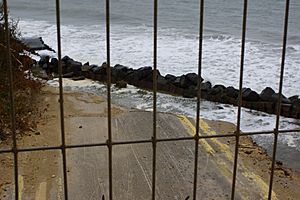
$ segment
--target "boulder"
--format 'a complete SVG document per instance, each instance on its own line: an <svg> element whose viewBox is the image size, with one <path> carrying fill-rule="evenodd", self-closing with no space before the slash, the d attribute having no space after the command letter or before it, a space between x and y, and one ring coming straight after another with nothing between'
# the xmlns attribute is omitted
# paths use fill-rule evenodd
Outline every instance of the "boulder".
<svg viewBox="0 0 300 200"><path fill-rule="evenodd" d="M221 85L215 85L209 92L210 95L215 95L224 93L224 92L226 88L225 86Z"/></svg>
<svg viewBox="0 0 300 200"><path fill-rule="evenodd" d="M64 74L65 73L74 72L75 75L81 75L81 73L82 63L74 60L71 58L67 56L66 56L62 58L63 63L65 63L65 65L63 69Z"/></svg>
<svg viewBox="0 0 300 200"><path fill-rule="evenodd" d="M293 96L288 98L291 102L291 103L293 106L300 107L300 100L299 95L295 95Z"/></svg>
<svg viewBox="0 0 300 200"><path fill-rule="evenodd" d="M242 99L246 101L255 102L260 101L260 97L258 93L254 91L249 88L243 88L242 91Z"/></svg>
<svg viewBox="0 0 300 200"><path fill-rule="evenodd" d="M180 76L180 82L178 87L185 88L189 88L191 85L196 86L197 86L198 80L198 75L195 73L188 73L188 74ZM201 81L204 79L200 78L200 82ZM175 80L176 82L176 79Z"/></svg>
<svg viewBox="0 0 300 200"><path fill-rule="evenodd" d="M115 87L120 88L126 88L127 86L127 82L122 80L118 81L117 81L115 85Z"/></svg>
<svg viewBox="0 0 300 200"><path fill-rule="evenodd" d="M197 88L194 86L192 85L186 89L184 89L183 93L183 97L188 98L193 98L197 96Z"/></svg>
<svg viewBox="0 0 300 200"><path fill-rule="evenodd" d="M106 76L107 73L106 68L105 68L101 66L96 66L97 67L93 67L91 70L94 74Z"/></svg>
<svg viewBox="0 0 300 200"><path fill-rule="evenodd" d="M96 65L90 65L90 70L92 73L96 73L100 70L100 66Z"/></svg>
<svg viewBox="0 0 300 200"><path fill-rule="evenodd" d="M81 67L81 71L83 72L87 72L91 70L92 68L92 66L91 66L87 63L85 64Z"/></svg>
<svg viewBox="0 0 300 200"><path fill-rule="evenodd" d="M227 87L225 91L226 95L231 98L235 98L234 99L238 98L239 92L240 91L234 88L235 87L229 86L231 87Z"/></svg>
<svg viewBox="0 0 300 200"><path fill-rule="evenodd" d="M70 72L63 74L63 78L71 78L75 76L74 72Z"/></svg>
<svg viewBox="0 0 300 200"><path fill-rule="evenodd" d="M260 93L260 97L263 101L274 102L274 100L272 96L272 95L276 93L275 92L272 88L268 87L267 87Z"/></svg>
<svg viewBox="0 0 300 200"><path fill-rule="evenodd" d="M176 77L176 76L169 74L168 73L165 77L166 80L171 83L174 81L175 81Z"/></svg>
<svg viewBox="0 0 300 200"><path fill-rule="evenodd" d="M112 69L112 76L117 80L124 80L127 75L134 70L132 69L122 65L116 64L118 65L115 65Z"/></svg>
<svg viewBox="0 0 300 200"><path fill-rule="evenodd" d="M191 84L196 85L197 87L198 81L198 75L195 73L190 73L186 74L187 81L188 80L189 80ZM201 78L200 76L200 82L204 81L203 80L202 76Z"/></svg>
<svg viewBox="0 0 300 200"><path fill-rule="evenodd" d="M294 101L292 103L293 106L300 107L300 99L298 99Z"/></svg>
<svg viewBox="0 0 300 200"><path fill-rule="evenodd" d="M183 88L187 88L191 85L192 85L190 81L187 79L186 75L182 75L180 78L180 82L179 87Z"/></svg>
<svg viewBox="0 0 300 200"><path fill-rule="evenodd" d="M75 81L84 80L86 78L83 76L75 76L77 77L72 77L72 80Z"/></svg>
<svg viewBox="0 0 300 200"><path fill-rule="evenodd" d="M27 46L31 52L34 52L40 50L47 50L55 52L56 51L51 48L46 44L45 43L42 38L43 37L39 37L33 38L35 37L31 37L29 38L25 38L20 41Z"/></svg>
<svg viewBox="0 0 300 200"><path fill-rule="evenodd" d="M163 76L159 74L157 76L157 84L161 86L165 86L165 85L169 84L168 80Z"/></svg>
<svg viewBox="0 0 300 200"><path fill-rule="evenodd" d="M172 83L174 86L179 87L180 87L181 77L176 77Z"/></svg>
<svg viewBox="0 0 300 200"><path fill-rule="evenodd" d="M58 59L56 58L51 58L50 64L49 67L51 72L53 72L58 73Z"/></svg>
<svg viewBox="0 0 300 200"><path fill-rule="evenodd" d="M212 84L208 81L209 82L201 83L201 90L207 92L211 90L212 86Z"/></svg>
<svg viewBox="0 0 300 200"><path fill-rule="evenodd" d="M291 102L288 98L283 95L281 95L281 103L286 104L291 104ZM278 93L274 93L272 96L273 102L278 102L279 94Z"/></svg>
<svg viewBox="0 0 300 200"><path fill-rule="evenodd" d="M151 77L153 72L152 71L152 67L144 67L140 68L136 70L135 70L126 77L126 80L130 82L131 83L133 83L138 84L135 82L143 80L146 81L152 81L152 78ZM147 79L147 80L144 79L148 78Z"/></svg>
<svg viewBox="0 0 300 200"><path fill-rule="evenodd" d="M39 59L38 64L41 68L42 67L46 64L49 63L50 58L47 54L47 56L41 56L40 61Z"/></svg>

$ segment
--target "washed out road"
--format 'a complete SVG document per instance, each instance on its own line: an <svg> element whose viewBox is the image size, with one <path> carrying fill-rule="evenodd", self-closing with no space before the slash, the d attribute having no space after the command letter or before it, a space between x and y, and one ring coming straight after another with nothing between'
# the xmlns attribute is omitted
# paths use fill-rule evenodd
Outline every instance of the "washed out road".
<svg viewBox="0 0 300 200"><path fill-rule="evenodd" d="M137 144L117 145L113 146L112 160L112 175L113 199L122 200L134 200L151 199L152 183L152 143L147 143ZM186 199L192 199L194 174L195 140L178 141L158 142L157 147L156 178L156 197L163 200ZM67 150L68 199L77 200L101 199L103 194L107 200L109 191L108 174L108 150L107 146L72 149ZM199 141L198 173L197 194L198 199L230 199L232 180L233 161L234 157L233 148L228 138L222 139L213 138ZM101 143L107 140L107 131L106 102L100 97L85 93L74 93L70 92L65 94L65 109L66 143L70 145L96 143ZM40 200L47 199L63 199L63 183L61 155L59 150L32 154L26 154L19 177L20 189L19 197L23 200L32 199ZM153 135L152 112L121 108L113 105L112 114L112 141L149 140ZM236 188L236 199L267 199L268 182L256 173L256 171L239 160ZM184 116L166 113L157 113L157 138L173 138L194 136L195 132L195 120ZM44 141L38 138L46 137L51 146L51 140L60 141L58 106L50 103L57 102L58 96L49 88L45 101L49 103L47 109L46 116L39 125L40 134L35 141ZM231 124L222 122L215 122L200 119L200 135L232 134L236 128ZM274 191L272 197L279 200L278 194ZM11 199L14 193L10 193L4 199ZM23 146L27 142L21 142Z"/></svg>

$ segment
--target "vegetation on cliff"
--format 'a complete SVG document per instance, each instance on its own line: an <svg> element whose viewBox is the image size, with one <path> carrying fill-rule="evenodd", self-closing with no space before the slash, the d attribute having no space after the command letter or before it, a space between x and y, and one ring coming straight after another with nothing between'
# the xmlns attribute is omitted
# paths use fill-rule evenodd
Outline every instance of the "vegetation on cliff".
<svg viewBox="0 0 300 200"><path fill-rule="evenodd" d="M28 49L20 40L21 35L18 26L18 21L10 19L9 22L10 48L13 72L13 84L14 92L13 94L15 99L16 123L17 133L22 133L27 129L34 127L35 125L32 119L35 108L33 103L37 94L41 87L41 83L33 79L30 75L30 71L33 61L26 53ZM9 67L7 60L7 44L3 6L1 3L0 18L0 139L2 140L9 137L11 124L10 114L11 110L9 94L10 89L9 72Z"/></svg>

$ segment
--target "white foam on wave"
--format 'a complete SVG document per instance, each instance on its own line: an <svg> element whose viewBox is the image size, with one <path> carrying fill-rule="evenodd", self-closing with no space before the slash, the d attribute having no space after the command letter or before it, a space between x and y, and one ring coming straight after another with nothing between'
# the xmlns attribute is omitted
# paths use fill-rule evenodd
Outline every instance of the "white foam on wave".
<svg viewBox="0 0 300 200"><path fill-rule="evenodd" d="M227 86L238 86L240 63L240 40L235 38L223 35L210 36L205 37L203 45L203 60L202 73L205 80L209 80L214 84L223 84ZM153 53L152 28L144 26L138 27L134 27L119 25L112 25L111 30L111 61L112 65L119 63L130 67L137 68L144 66L151 66L153 62ZM159 30L158 45L158 68L163 75L169 73L177 75L190 72L197 72L198 58L198 43L197 36L182 34L175 30ZM281 47L268 44L248 41L246 44L246 53L244 71L244 86L249 87L259 92L267 86L278 89L280 67L281 51ZM104 26L83 26L77 27L73 25L61 25L62 33L62 53L82 62L89 62L95 64L100 64L106 60L106 52L105 33ZM42 36L47 44L56 49L56 26L47 22L37 21L20 21L20 26L24 36ZM293 52L288 53L286 57L286 62L284 86L284 93L288 96L294 95L300 93L299 88L296 84L300 75L300 70L297 70L299 64L300 54L296 46Z"/></svg>

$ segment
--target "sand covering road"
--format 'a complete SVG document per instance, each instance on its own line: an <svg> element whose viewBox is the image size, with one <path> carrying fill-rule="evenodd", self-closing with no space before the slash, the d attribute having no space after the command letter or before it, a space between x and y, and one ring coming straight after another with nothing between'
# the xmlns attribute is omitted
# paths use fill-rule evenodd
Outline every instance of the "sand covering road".
<svg viewBox="0 0 300 200"><path fill-rule="evenodd" d="M152 144L137 144L139 145L115 146L113 152L113 183L114 199L150 199L151 193ZM107 138L107 116L106 102L104 98L89 93L65 92L65 120L66 144L98 143L105 142ZM61 154L59 150L24 153L19 153L19 181L20 199L63 199L63 188ZM192 194L193 183L194 141L181 141L177 142L158 143L157 172L157 199L184 199ZM107 147L90 148L67 150L67 165L69 195L70 199L99 199L103 195L108 196L108 164ZM199 172L197 195L201 199L230 199L234 138L226 138L224 139L211 139L204 141L200 141ZM270 159L262 148L255 145L249 137L241 137L236 199L265 199L268 190ZM57 146L61 143L58 95L57 88L45 87L41 95L40 107L42 112L37 129L27 134L18 140L19 147L49 146ZM150 139L152 132L152 113L143 111L121 108L114 105L112 111L113 140ZM172 138L193 135L195 127L195 121L184 116L179 116L172 114L158 113L158 138ZM285 169L279 161L276 166L274 185L273 199L298 199L300 184L299 173ZM0 158L1 167L0 172L0 199L13 199L13 158L11 154L2 154ZM227 122L201 120L201 134L222 134L231 133L235 130L235 126Z"/></svg>

